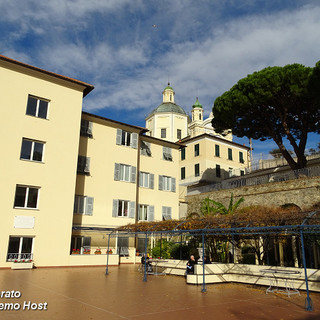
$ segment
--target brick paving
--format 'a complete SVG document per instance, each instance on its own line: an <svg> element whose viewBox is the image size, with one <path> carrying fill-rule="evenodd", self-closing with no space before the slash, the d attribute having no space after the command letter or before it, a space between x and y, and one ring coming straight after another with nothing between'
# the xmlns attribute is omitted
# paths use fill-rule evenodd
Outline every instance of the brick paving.
<svg viewBox="0 0 320 320"><path fill-rule="evenodd" d="M189 319L212 319L219 320L230 319L243 320L253 319L264 320L268 319L283 320L311 320L320 319L320 294L311 293L314 307L314 312L304 311L305 292L301 292L301 296L293 296L289 298L283 295L265 294L265 288L238 284L228 284L208 285L206 294L201 292L201 286L186 285L184 277L172 276L149 276L147 282L142 282L142 275L137 271L138 265L122 265L118 267L110 267L108 276L104 275L105 267L55 268L43 268L31 270L0 270L0 291L9 291L12 296L21 294L20 298L6 297L4 292L0 299L0 320L12 319L17 320L22 319L35 320L39 319L76 320L150 319L154 320ZM10 304L18 310L1 310L12 306L4 304Z"/></svg>

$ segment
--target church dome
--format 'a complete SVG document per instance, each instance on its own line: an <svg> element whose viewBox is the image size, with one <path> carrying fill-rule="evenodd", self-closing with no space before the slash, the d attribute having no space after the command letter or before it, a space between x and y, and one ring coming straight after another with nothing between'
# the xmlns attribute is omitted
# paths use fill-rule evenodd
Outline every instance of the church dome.
<svg viewBox="0 0 320 320"><path fill-rule="evenodd" d="M185 115L186 115L186 112L178 105L174 103L167 102L161 104L151 112L148 116L149 117L153 115L153 114L160 113L169 113L167 112L179 113Z"/></svg>

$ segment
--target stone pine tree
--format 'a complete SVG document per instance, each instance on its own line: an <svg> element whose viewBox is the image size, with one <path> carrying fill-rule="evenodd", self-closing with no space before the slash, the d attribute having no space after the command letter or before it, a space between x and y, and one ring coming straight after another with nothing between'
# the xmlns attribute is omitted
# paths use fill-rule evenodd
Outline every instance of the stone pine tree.
<svg viewBox="0 0 320 320"><path fill-rule="evenodd" d="M269 67L254 73L240 80L229 90L215 100L213 108L214 117L212 121L213 126L217 132L222 133L227 129L231 129L234 135L241 137L245 137L262 140L273 139L284 157L293 170L300 169L306 167L305 150L309 131L319 133L320 129L320 60L313 69L299 64L293 64L282 67ZM288 140L295 152L291 155L284 143L284 139Z"/></svg>

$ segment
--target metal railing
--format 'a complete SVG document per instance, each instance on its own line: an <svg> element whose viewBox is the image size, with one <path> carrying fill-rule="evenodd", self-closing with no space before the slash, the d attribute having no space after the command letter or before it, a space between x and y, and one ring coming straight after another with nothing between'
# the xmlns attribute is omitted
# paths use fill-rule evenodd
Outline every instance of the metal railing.
<svg viewBox="0 0 320 320"><path fill-rule="evenodd" d="M7 256L7 261L12 261L19 260L17 261L29 260L33 260L33 253L8 253Z"/></svg>
<svg viewBox="0 0 320 320"><path fill-rule="evenodd" d="M218 183L209 184L204 186L195 187L190 189L187 194L189 195L207 192L224 189L231 189L246 186L251 186L283 181L293 180L298 178L320 176L320 166L316 166L314 167L307 168L296 170L289 170L281 172L274 172L258 176L251 177L247 177L243 176L241 177L228 179Z"/></svg>

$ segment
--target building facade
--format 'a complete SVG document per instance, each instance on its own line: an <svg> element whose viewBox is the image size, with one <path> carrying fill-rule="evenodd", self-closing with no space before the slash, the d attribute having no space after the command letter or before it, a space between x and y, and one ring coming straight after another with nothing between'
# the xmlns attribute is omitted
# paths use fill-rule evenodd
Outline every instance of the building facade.
<svg viewBox="0 0 320 320"><path fill-rule="evenodd" d="M3 149L6 155L2 160L3 169L0 174L1 209L0 244L0 267L10 267L14 260L28 259L35 260L37 265L42 266L49 265L53 266L69 264L69 246L72 228L72 215L76 177L76 167L78 155L78 147L82 102L83 98L93 89L91 85L24 64L0 55L0 84L3 93L0 98L0 105L2 113L0 130L5 137Z"/></svg>

